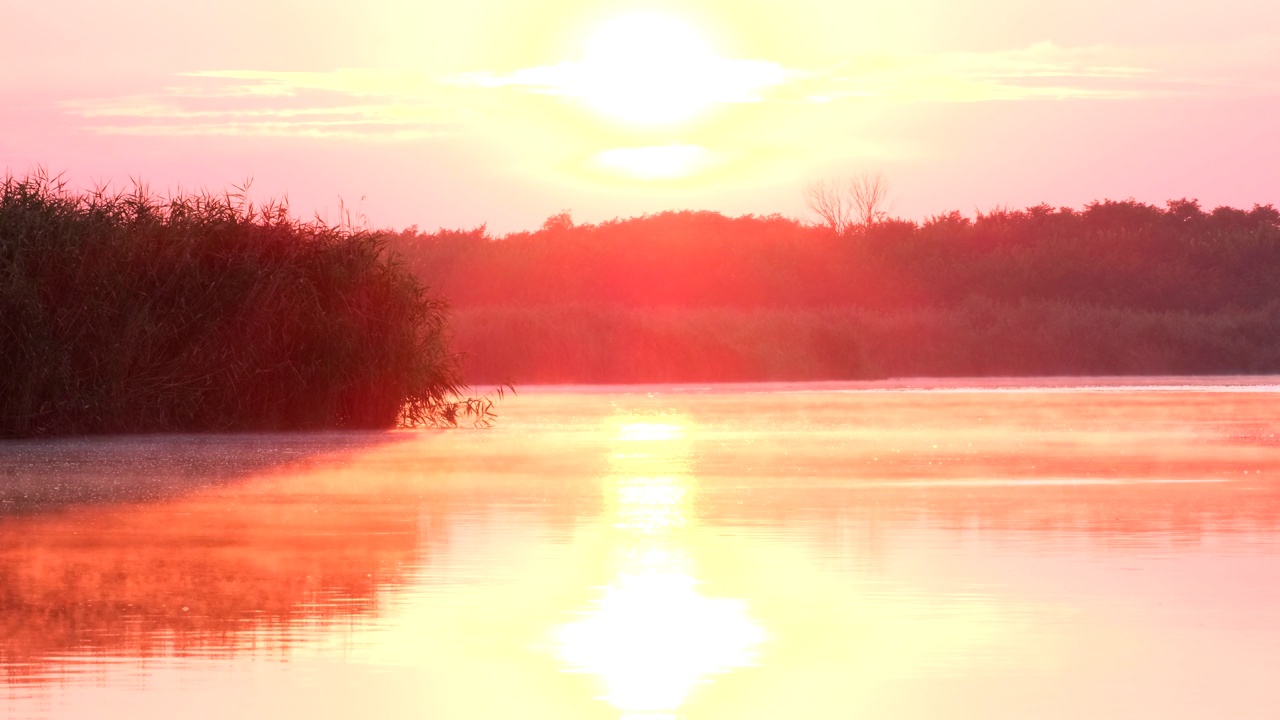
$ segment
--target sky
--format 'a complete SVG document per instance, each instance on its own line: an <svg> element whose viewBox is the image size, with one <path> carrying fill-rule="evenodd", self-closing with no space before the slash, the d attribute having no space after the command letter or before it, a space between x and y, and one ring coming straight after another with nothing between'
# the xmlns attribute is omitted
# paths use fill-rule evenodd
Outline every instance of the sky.
<svg viewBox="0 0 1280 720"><path fill-rule="evenodd" d="M804 207L803 188L816 180L880 172L890 185L891 214L915 220L956 209L966 213L1045 203L1078 207L1093 200L1198 198L1205 207L1280 202L1280 4L1264 0L1082 0L1075 2L904 0L876 3L811 0L560 1L224 0L217 2L48 0L0 5L0 169L17 176L42 167L79 187L126 187L136 178L158 193L228 189L250 180L253 199L287 198L296 214L336 222L348 216L377 228L487 228L498 233L534 228L564 210L580 223L683 208L816 219Z"/></svg>

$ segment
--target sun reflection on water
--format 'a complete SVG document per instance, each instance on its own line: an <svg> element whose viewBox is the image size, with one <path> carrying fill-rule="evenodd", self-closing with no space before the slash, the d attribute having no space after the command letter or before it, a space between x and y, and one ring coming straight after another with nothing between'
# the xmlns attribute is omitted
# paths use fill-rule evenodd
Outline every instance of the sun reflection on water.
<svg viewBox="0 0 1280 720"><path fill-rule="evenodd" d="M605 688L601 698L617 708L625 720L655 720L673 718L695 686L712 676L752 664L766 632L750 618L745 600L709 597L699 592L685 533L689 530L694 482L690 470L692 451L687 422L623 422L614 436L615 450L611 457L612 473L604 485L612 516L618 573L582 618L559 628L556 633L560 657L567 669L597 675Z"/></svg>

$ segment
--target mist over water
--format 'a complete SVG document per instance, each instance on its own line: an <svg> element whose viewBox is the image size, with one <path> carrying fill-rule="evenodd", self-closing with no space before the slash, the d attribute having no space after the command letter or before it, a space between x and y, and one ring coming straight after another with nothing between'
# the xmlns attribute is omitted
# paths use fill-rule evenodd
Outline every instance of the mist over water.
<svg viewBox="0 0 1280 720"><path fill-rule="evenodd" d="M1280 659L1280 437L1277 378L981 382L532 388L505 402L493 430L111 437L0 444L0 716L20 718L348 718L886 718L1273 717L1280 695L1272 677Z"/></svg>

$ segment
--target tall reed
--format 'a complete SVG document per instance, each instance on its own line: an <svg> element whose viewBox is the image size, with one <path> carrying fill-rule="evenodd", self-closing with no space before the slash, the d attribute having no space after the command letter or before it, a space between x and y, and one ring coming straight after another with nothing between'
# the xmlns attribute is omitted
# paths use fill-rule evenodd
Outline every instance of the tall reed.
<svg viewBox="0 0 1280 720"><path fill-rule="evenodd" d="M448 347L447 306L387 253L383 236L356 228L295 220L282 203L255 206L241 193L158 196L139 185L126 192L70 192L61 180L40 172L23 178L6 177L0 190L0 436L80 433L374 427L402 424L454 424L465 418L486 423L492 411L489 399L467 397L457 355Z"/></svg>

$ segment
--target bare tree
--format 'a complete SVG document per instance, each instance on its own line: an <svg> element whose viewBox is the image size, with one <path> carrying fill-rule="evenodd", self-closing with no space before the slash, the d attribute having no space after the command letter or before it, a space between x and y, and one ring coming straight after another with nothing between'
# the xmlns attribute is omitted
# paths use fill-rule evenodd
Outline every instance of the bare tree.
<svg viewBox="0 0 1280 720"><path fill-rule="evenodd" d="M819 216L823 223L837 234L842 234L851 226L853 208L845 188L841 182L833 179L822 179L809 184L804 191L805 202L810 210Z"/></svg>
<svg viewBox="0 0 1280 720"><path fill-rule="evenodd" d="M867 228L888 218L888 183L881 172L871 173L864 172L848 180L848 191L855 209L855 215L860 225Z"/></svg>
<svg viewBox="0 0 1280 720"><path fill-rule="evenodd" d="M813 182L805 188L804 197L808 208L820 218L822 223L838 234L842 234L855 227L867 227L887 219L889 185L882 173L864 173L845 180L826 179Z"/></svg>

